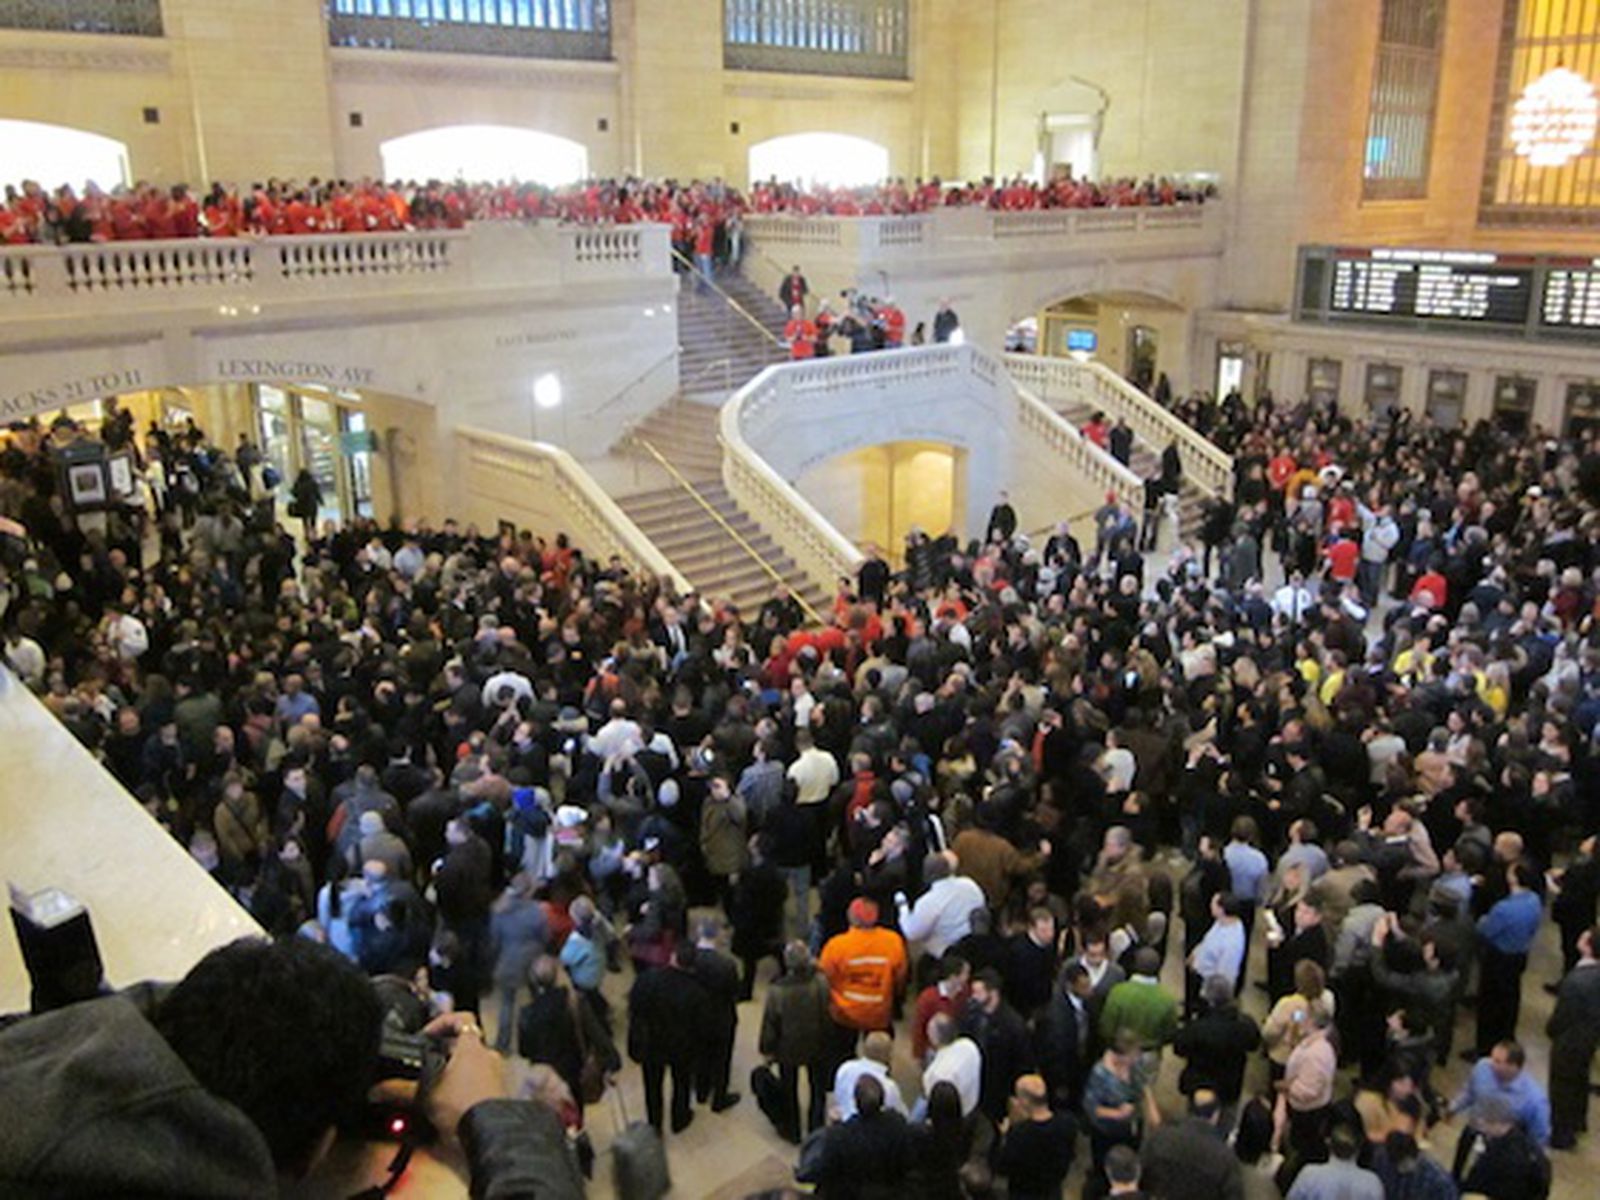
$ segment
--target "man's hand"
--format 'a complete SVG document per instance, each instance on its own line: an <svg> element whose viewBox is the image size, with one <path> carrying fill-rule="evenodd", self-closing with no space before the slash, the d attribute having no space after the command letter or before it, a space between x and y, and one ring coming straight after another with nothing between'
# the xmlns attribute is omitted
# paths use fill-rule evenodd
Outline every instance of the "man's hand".
<svg viewBox="0 0 1600 1200"><path fill-rule="evenodd" d="M425 1035L451 1041L448 1063L424 1097L427 1116L442 1135L454 1137L461 1120L473 1106L484 1100L509 1097L505 1076L505 1063L499 1054L485 1045L482 1031L471 1013L449 1013L436 1018L423 1029Z"/></svg>

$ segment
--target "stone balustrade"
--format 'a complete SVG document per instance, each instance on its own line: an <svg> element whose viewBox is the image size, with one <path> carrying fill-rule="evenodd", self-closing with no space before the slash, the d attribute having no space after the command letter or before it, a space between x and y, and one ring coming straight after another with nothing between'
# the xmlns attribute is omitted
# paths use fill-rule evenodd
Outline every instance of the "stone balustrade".
<svg viewBox="0 0 1600 1200"><path fill-rule="evenodd" d="M103 312L217 305L229 316L252 316L269 303L314 298L336 299L418 288L460 290L671 277L666 226L572 227L484 223L463 230L118 242L47 246L0 246L0 313L7 318L54 317Z"/></svg>
<svg viewBox="0 0 1600 1200"><path fill-rule="evenodd" d="M1159 454L1170 443L1177 442L1186 478L1211 496L1230 497L1234 480L1234 462L1232 456L1137 388L1100 363L1053 357L1014 354L1005 356L1005 368L1018 383L1034 392L1048 404L1053 397L1065 397L1125 421L1137 436Z"/></svg>

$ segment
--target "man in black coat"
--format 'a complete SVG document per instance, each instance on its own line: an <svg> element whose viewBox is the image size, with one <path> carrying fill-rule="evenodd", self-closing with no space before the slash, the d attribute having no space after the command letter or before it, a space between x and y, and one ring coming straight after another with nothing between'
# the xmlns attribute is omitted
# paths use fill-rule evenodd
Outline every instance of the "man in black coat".
<svg viewBox="0 0 1600 1200"><path fill-rule="evenodd" d="M695 1073L703 1038L704 1016L712 1001L691 968L695 952L692 946L680 945L670 966L642 972L635 981L629 999L628 1054L642 1068L648 1120L658 1132L663 1126L664 1079L669 1069L672 1077L672 1129L675 1134L687 1128L693 1119L692 1100Z"/></svg>
<svg viewBox="0 0 1600 1200"><path fill-rule="evenodd" d="M1018 528L1018 518L1009 500L1009 493L1002 491L999 495L998 501L991 511L985 534L985 543L997 541L1008 542Z"/></svg>
<svg viewBox="0 0 1600 1200"><path fill-rule="evenodd" d="M1027 1026L1018 1013L1004 1000L1000 973L990 967L974 974L968 1012L961 1031L976 1043L982 1054L980 1107L996 1124L1005 1117L1016 1079L1033 1068L1033 1050Z"/></svg>
<svg viewBox="0 0 1600 1200"><path fill-rule="evenodd" d="M1203 1088L1190 1096L1190 1115L1181 1122L1165 1123L1146 1138L1140 1152L1143 1169L1143 1183L1148 1191L1158 1196L1182 1196L1189 1200L1234 1200L1243 1196L1242 1167L1218 1126L1222 1105L1215 1091Z"/></svg>
<svg viewBox="0 0 1600 1200"><path fill-rule="evenodd" d="M1035 1058L1049 1088L1051 1104L1056 1110L1075 1113L1081 1111L1083 1085L1093 1060L1093 1019L1091 1008L1093 989L1087 968L1078 962L1070 962L1061 973L1059 986L1036 1018L1033 1041Z"/></svg>
<svg viewBox="0 0 1600 1200"><path fill-rule="evenodd" d="M1550 1159L1516 1119L1509 1103L1502 1096L1490 1095L1475 1105L1472 1125L1484 1138L1483 1150L1460 1183L1462 1194L1477 1193L1494 1200L1541 1200L1548 1195L1551 1178Z"/></svg>
<svg viewBox="0 0 1600 1200"><path fill-rule="evenodd" d="M714 918L698 922L691 972L705 990L707 1001L701 1018L702 1036L696 1075L696 1098L703 1103L709 1100L713 1112L719 1113L737 1104L742 1096L728 1091L732 1055L737 1026L737 1008L742 992L739 968L734 959L718 949L719 924Z"/></svg>
<svg viewBox="0 0 1600 1200"><path fill-rule="evenodd" d="M1179 1081L1180 1091L1192 1097L1204 1089L1214 1090L1222 1106L1233 1106L1239 1102L1247 1058L1261 1043L1260 1029L1252 1019L1239 1011L1234 996L1233 980L1222 975L1214 975L1202 982L1203 1014L1182 1026L1174 1037L1173 1050L1187 1060Z"/></svg>
<svg viewBox="0 0 1600 1200"><path fill-rule="evenodd" d="M847 1121L827 1127L814 1148L803 1152L795 1177L800 1181L816 1185L816 1195L824 1198L898 1195L910 1170L913 1150L912 1135L903 1115L885 1108L884 1085L872 1074L863 1074L855 1085L856 1115Z"/></svg>
<svg viewBox="0 0 1600 1200"><path fill-rule="evenodd" d="M1551 1041L1549 1087L1552 1115L1551 1146L1556 1149L1573 1149L1579 1133L1586 1131L1591 1061L1600 1042L1600 925L1592 926L1577 939L1578 961L1559 986L1555 1008L1545 1030Z"/></svg>

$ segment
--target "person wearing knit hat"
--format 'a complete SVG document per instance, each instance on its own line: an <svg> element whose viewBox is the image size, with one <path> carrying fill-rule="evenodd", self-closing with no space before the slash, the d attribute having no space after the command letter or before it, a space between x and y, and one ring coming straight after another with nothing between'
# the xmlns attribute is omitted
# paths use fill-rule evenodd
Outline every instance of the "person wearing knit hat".
<svg viewBox="0 0 1600 1200"><path fill-rule="evenodd" d="M879 910L877 903L866 897L856 897L847 908L848 928L825 943L818 964L830 987L830 1012L836 1031L834 1065L851 1057L860 1033L890 1030L897 999L906 985L909 963L901 934L878 926Z"/></svg>

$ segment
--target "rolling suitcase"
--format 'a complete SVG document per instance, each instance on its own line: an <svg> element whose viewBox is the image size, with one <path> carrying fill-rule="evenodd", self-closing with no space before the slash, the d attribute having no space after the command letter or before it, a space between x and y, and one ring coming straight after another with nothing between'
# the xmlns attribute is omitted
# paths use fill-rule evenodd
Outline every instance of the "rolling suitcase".
<svg viewBox="0 0 1600 1200"><path fill-rule="evenodd" d="M615 1191L616 1200L659 1200L671 1190L671 1182L665 1149L660 1134L645 1121L630 1122L620 1087L612 1087L612 1092L617 1115L617 1133L612 1145Z"/></svg>

